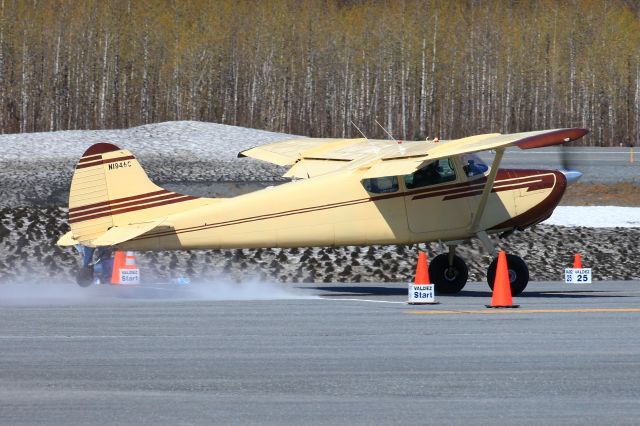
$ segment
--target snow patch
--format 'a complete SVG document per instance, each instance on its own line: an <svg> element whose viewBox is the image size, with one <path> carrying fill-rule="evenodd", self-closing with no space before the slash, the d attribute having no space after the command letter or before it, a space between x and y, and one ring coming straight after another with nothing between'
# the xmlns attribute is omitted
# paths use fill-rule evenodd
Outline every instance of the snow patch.
<svg viewBox="0 0 640 426"><path fill-rule="evenodd" d="M214 123L191 121L173 121L145 125L127 129L95 130L78 130L0 135L0 147L2 147L2 160L39 160L79 158L88 147L97 142L109 142L132 152L137 156L176 156L189 157L195 160L215 159L220 160L230 160L236 158L238 152L258 145L291 138L296 136L287 134Z"/></svg>
<svg viewBox="0 0 640 426"><path fill-rule="evenodd" d="M634 207L606 206L559 206L555 210L552 216L547 220L542 223L544 224L571 227L582 227L605 228L619 227L632 228L640 227L640 208Z"/></svg>

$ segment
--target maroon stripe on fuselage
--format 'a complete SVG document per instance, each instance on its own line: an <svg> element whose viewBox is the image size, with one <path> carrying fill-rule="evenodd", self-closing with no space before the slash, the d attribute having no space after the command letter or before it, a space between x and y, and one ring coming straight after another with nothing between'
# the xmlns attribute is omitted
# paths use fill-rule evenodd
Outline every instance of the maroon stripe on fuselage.
<svg viewBox="0 0 640 426"><path fill-rule="evenodd" d="M101 206L117 204L123 202L141 199L158 195L163 194L171 192L163 188L163 190L156 191L138 195L121 198L113 200L101 202L73 208L69 209L69 214L74 214L78 212L96 208Z"/></svg>
<svg viewBox="0 0 640 426"><path fill-rule="evenodd" d="M567 187L567 182L565 176L559 172L552 172L555 176L555 183L549 195L539 203L524 213L511 218L506 221L491 228L493 230L497 230L517 227L521 228L525 228L543 221L550 217L553 211L560 201Z"/></svg>
<svg viewBox="0 0 640 426"><path fill-rule="evenodd" d="M469 197L478 195L482 195L483 190L481 189L470 191L446 196L442 199L446 201L450 200ZM494 193L519 189L523 189L532 190L533 184L527 184L523 184L511 185L499 188L493 188L491 192ZM551 188L552 186L538 187L537 189Z"/></svg>
<svg viewBox="0 0 640 426"><path fill-rule="evenodd" d="M76 165L76 170L85 168L90 167L106 164L122 161L136 159L131 154L130 156L126 156L109 159L103 159L95 161L85 162L79 162L77 166Z"/></svg>
<svg viewBox="0 0 640 426"><path fill-rule="evenodd" d="M478 179L477 180L460 184L455 184L445 185L427 190L417 190L383 195L318 206L304 208L226 221L221 222L190 227L169 231L162 231L132 239L137 241L146 239L180 234L256 221L269 219L342 207L400 197L404 197L425 192L438 193L433 195L429 194L419 198L429 198L433 197L459 193L460 189L467 190L478 184L486 182L486 178ZM541 185L537 182L528 184L519 182L523 180L546 177L553 181L553 171L545 171L541 174L532 174L533 171L523 171L521 176L511 176L507 171L500 171L498 176L504 179L497 181L493 185L510 185L503 188L498 188L498 191L505 191L523 188L530 188ZM459 198L468 197L481 194L483 189L479 189L479 193L468 193ZM520 174L522 172L518 171L516 173ZM450 190L443 192L444 189Z"/></svg>
<svg viewBox="0 0 640 426"><path fill-rule="evenodd" d="M433 197L434 196L447 196L454 193L470 191L474 190L479 186L481 191L486 182L486 178L478 178L480 179L462 183L448 185L444 185L433 188L433 187L410 191L405 192L405 196L415 195L412 199L414 200ZM514 177L510 177L504 173L499 173L498 178L494 184L494 190L496 185L500 185L517 184L535 178L540 178L544 175L530 175Z"/></svg>
<svg viewBox="0 0 640 426"><path fill-rule="evenodd" d="M360 204L368 202L392 198L397 198L399 194L389 194L387 195L353 200L345 202L332 203L326 205L295 209L277 213L272 213L244 218L230 220L208 225L200 225L181 229L177 232L175 230L169 231L163 231L137 239L144 239L159 236L171 235L171 234L196 231L200 230L225 226L254 221L305 213L347 206Z"/></svg>
<svg viewBox="0 0 640 426"><path fill-rule="evenodd" d="M85 210L81 212L75 212L69 214L69 219L74 219L81 218L88 215L92 215L104 212L106 212L127 207L136 206L153 202L182 197L184 195L176 193L165 195L159 195L151 197L125 203L118 203L117 205L111 204L106 206L90 210Z"/></svg>
<svg viewBox="0 0 640 426"><path fill-rule="evenodd" d="M76 170L81 169L87 168L89 167L98 166L103 164L102 160L97 160L99 161L94 161L81 164L80 163L76 166Z"/></svg>
<svg viewBox="0 0 640 426"><path fill-rule="evenodd" d="M495 186L492 188L491 192L494 193L519 189L526 189L529 191L553 188L555 180L551 174L546 176L537 176L529 178L523 182L519 179L514 181L501 182L496 182ZM443 199L444 201L474 196L482 194L484 188L470 188L462 191L452 192L445 194L434 194L433 196L446 195ZM415 197L412 199L430 198L431 195L424 195L422 196ZM531 181L531 178L539 178L535 181Z"/></svg>
<svg viewBox="0 0 640 426"><path fill-rule="evenodd" d="M99 160L103 157L102 156L101 154L97 155L94 155L83 157L78 161L79 164L97 160Z"/></svg>
<svg viewBox="0 0 640 426"><path fill-rule="evenodd" d="M183 195L178 198L175 198L168 200L126 208L115 208L111 210L101 213L85 216L80 217L82 218L69 219L69 223L75 223L99 218L107 216L111 216L135 211L142 210L150 208L158 207L170 204L196 199L199 197L187 196Z"/></svg>

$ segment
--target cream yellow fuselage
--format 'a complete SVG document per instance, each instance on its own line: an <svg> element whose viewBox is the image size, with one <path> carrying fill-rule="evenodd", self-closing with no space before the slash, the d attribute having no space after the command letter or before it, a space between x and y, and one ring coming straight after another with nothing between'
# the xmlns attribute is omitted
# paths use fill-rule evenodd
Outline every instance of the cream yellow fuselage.
<svg viewBox="0 0 640 426"><path fill-rule="evenodd" d="M152 250L226 248L290 247L387 244L406 244L431 241L465 240L474 236L478 231L497 232L530 225L546 218L558 203L566 185L563 174L555 171L533 170L522 171L500 170L485 209L475 229L471 228L487 174L471 177L465 175L457 158L454 158L457 177L455 181L419 188L408 189L402 177L398 177L398 190L390 193L370 193L362 184L362 171L348 170L288 183L228 199L216 200L210 204L169 215L159 228L117 246L123 249L143 251Z"/></svg>

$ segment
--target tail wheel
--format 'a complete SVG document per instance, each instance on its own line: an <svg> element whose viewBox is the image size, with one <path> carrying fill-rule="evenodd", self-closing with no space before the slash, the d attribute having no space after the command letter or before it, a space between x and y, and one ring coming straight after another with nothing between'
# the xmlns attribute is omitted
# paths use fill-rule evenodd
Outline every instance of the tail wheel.
<svg viewBox="0 0 640 426"><path fill-rule="evenodd" d="M76 275L76 281L78 285L82 287L86 287L90 286L93 282L93 267L92 266L88 267L79 269Z"/></svg>
<svg viewBox="0 0 640 426"><path fill-rule="evenodd" d="M460 292L464 287L468 278L468 267L461 257L454 255L452 265L449 264L449 254L440 254L433 259L429 266L429 275L432 282L435 286L436 293L441 294L454 294Z"/></svg>
<svg viewBox="0 0 640 426"><path fill-rule="evenodd" d="M529 278L529 271L525 261L518 256L507 254L506 257L512 296L516 296L522 293L528 284ZM491 263L487 271L487 280L490 288L493 290L497 266L497 257Z"/></svg>

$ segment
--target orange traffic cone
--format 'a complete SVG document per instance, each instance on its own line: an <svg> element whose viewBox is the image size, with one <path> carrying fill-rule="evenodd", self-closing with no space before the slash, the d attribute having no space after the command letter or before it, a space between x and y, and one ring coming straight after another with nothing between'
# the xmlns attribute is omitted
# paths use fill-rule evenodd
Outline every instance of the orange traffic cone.
<svg viewBox="0 0 640 426"><path fill-rule="evenodd" d="M427 258L425 252L420 251L419 253L414 282L413 284L409 284L409 297L408 304L417 305L437 304L440 303L435 300L435 291L434 293L435 286L431 284L429 276Z"/></svg>
<svg viewBox="0 0 640 426"><path fill-rule="evenodd" d="M116 251L114 255L113 267L112 272L111 280L111 284L121 284L120 279L120 271L125 265L125 253L121 251Z"/></svg>
<svg viewBox="0 0 640 426"><path fill-rule="evenodd" d="M429 275L426 255L424 251L420 251L419 254L418 261L416 269L416 276L415 274L414 284L430 284L430 280Z"/></svg>
<svg viewBox="0 0 640 426"><path fill-rule="evenodd" d="M127 251L125 257L125 263L123 267L126 269L137 269L136 261L136 257L133 251Z"/></svg>
<svg viewBox="0 0 640 426"><path fill-rule="evenodd" d="M576 269L582 269L582 264L581 257L580 253L576 253L574 259L573 268Z"/></svg>
<svg viewBox="0 0 640 426"><path fill-rule="evenodd" d="M508 269L505 251L500 251L498 259L491 303L490 305L484 305L488 308L518 308L519 305L513 305Z"/></svg>

